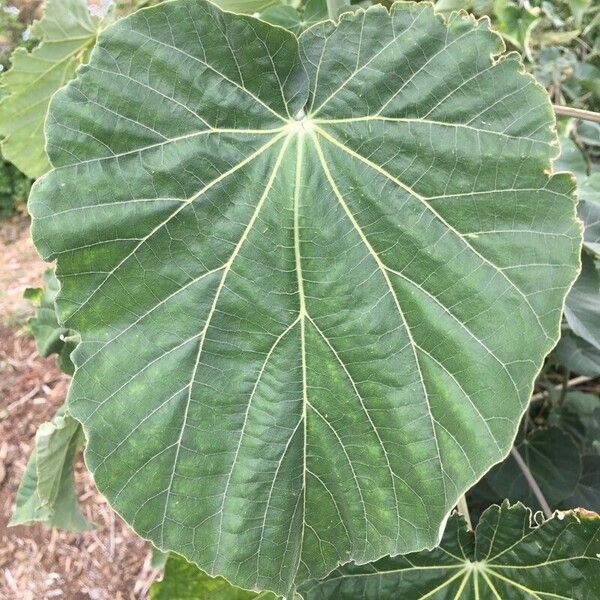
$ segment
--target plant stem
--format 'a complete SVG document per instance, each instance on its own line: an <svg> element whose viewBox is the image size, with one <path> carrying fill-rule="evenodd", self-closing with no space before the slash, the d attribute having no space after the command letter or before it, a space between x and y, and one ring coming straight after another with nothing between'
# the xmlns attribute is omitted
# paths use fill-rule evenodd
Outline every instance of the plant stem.
<svg viewBox="0 0 600 600"><path fill-rule="evenodd" d="M570 374L570 370L567 368L565 368L563 382L560 394L560 398L559 402L561 405L564 403L568 390Z"/></svg>
<svg viewBox="0 0 600 600"><path fill-rule="evenodd" d="M457 508L458 512L465 520L469 531L473 531L472 523L471 521L465 494L464 494L459 497L457 504Z"/></svg>
<svg viewBox="0 0 600 600"><path fill-rule="evenodd" d="M566 116L580 119L600 123L600 113L581 109L573 108L565 106L557 105L553 105L553 109L557 115Z"/></svg>
<svg viewBox="0 0 600 600"><path fill-rule="evenodd" d="M511 449L511 454L526 479L528 484L540 505L545 516L548 519L552 517L552 512L550 507L536 481L527 465L514 445Z"/></svg>
<svg viewBox="0 0 600 600"><path fill-rule="evenodd" d="M340 14L345 9L350 7L350 0L326 0L328 15L330 19L335 21Z"/></svg>
<svg viewBox="0 0 600 600"><path fill-rule="evenodd" d="M545 397L549 392L562 389L563 387L570 388L592 380L594 377L580 376L570 380L565 384L561 384L535 394L531 396L531 401L539 400Z"/></svg>

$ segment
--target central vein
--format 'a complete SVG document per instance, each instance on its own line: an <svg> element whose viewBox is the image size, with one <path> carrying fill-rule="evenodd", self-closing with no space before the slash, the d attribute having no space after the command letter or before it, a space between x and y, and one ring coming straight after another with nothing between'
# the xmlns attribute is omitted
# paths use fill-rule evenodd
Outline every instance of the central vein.
<svg viewBox="0 0 600 600"><path fill-rule="evenodd" d="M301 261L300 240L300 222L299 213L300 195L304 148L304 134L300 131L296 137L296 161L293 210L294 216L294 242L295 258L299 299L299 309L301 352L302 385L303 403L302 410L303 432L303 463L302 476L303 512L301 545L303 541L306 515L306 473L307 467L306 463L307 451L307 407L308 403L306 363L306 342L305 325L307 313L306 308ZM298 560L301 561L301 550L298 554Z"/></svg>

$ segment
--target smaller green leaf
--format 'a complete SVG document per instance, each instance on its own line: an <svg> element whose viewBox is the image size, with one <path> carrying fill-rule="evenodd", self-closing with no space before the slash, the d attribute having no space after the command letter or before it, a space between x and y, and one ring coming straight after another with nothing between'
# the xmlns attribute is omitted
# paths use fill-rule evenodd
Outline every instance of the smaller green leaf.
<svg viewBox="0 0 600 600"><path fill-rule="evenodd" d="M505 502L500 506L492 506L484 512L475 532L468 532L462 518L456 515L450 517L440 546L432 550L384 559L365 565L350 564L338 568L323 581L304 584L300 590L306 600L423 600L427 599L494 600L517 600L529 598L593 599L600 588L600 518L596 514L585 511L558 512L550 519L543 521L529 509L520 504L512 506Z"/></svg>
<svg viewBox="0 0 600 600"><path fill-rule="evenodd" d="M42 275L46 288L27 288L24 293L24 297L32 302L37 308L35 315L29 320L28 325L35 339L37 349L40 355L47 357L54 353L58 354L60 367L63 372L71 375L74 371L74 366L70 359L70 355L76 345L72 342L65 339L73 333L69 330L59 325L55 309L54 301L60 286L53 269L49 269Z"/></svg>
<svg viewBox="0 0 600 600"><path fill-rule="evenodd" d="M164 575L161 581L155 582L150 589L150 600L209 600L250 600L254 599L267 600L276 600L277 596L271 593L247 591L233 586L223 578L214 578L209 576L192 564L175 554L170 554L166 563Z"/></svg>
<svg viewBox="0 0 600 600"><path fill-rule="evenodd" d="M582 269L566 299L564 314L569 326L574 333L596 347L600 349L600 274L597 264L592 257L583 252L582 257Z"/></svg>
<svg viewBox="0 0 600 600"><path fill-rule="evenodd" d="M267 22L284 27L298 35L307 28L315 24L328 18L326 0L309 0L301 11L289 5L281 5L271 6L261 13L260 18Z"/></svg>
<svg viewBox="0 0 600 600"><path fill-rule="evenodd" d="M304 20L311 25L324 20L328 18L328 14L326 0L308 0L304 6Z"/></svg>
<svg viewBox="0 0 600 600"><path fill-rule="evenodd" d="M596 148L600 148L600 123L589 121L582 121L577 124L577 138L586 145Z"/></svg>
<svg viewBox="0 0 600 600"><path fill-rule="evenodd" d="M544 429L539 429L520 441L516 447L532 474L550 505L554 507L574 492L580 477L582 470L580 452L570 436L556 427L549 427ZM509 455L506 460L491 469L484 479L496 496L490 500L506 498L511 501L521 501L530 506L539 506L523 473L513 457Z"/></svg>
<svg viewBox="0 0 600 600"><path fill-rule="evenodd" d="M279 0L213 0L213 3L223 10L239 14L250 14L259 13L269 7L279 2Z"/></svg>
<svg viewBox="0 0 600 600"><path fill-rule="evenodd" d="M7 94L0 103L0 136L3 155L29 177L36 178L45 173L50 167L45 148L44 124L49 103L52 95L74 76L76 68L85 60L88 50L94 45L101 22L92 16L85 0L47 0L43 18L32 27L32 36L40 39L40 44L30 53L23 48L17 48L11 58L12 66L0 79L0 91Z"/></svg>
<svg viewBox="0 0 600 600"><path fill-rule="evenodd" d="M554 352L556 357L560 363L571 371L578 374L591 377L596 377L600 375L600 350L593 345L569 331L564 332Z"/></svg>
<svg viewBox="0 0 600 600"><path fill-rule="evenodd" d="M567 394L564 401L551 412L548 418L549 424L560 428L569 434L578 446L581 452L585 453L593 451L594 442L600 438L600 399L597 395L575 391Z"/></svg>
<svg viewBox="0 0 600 600"><path fill-rule="evenodd" d="M83 445L84 439L80 424L70 416L64 405L57 412L52 421L42 424L36 433L36 442L17 493L16 506L9 525L26 524L39 521L51 527L78 532L89 530L94 527L82 514L77 501L74 479L74 463L77 451Z"/></svg>
<svg viewBox="0 0 600 600"><path fill-rule="evenodd" d="M497 18L496 27L503 37L516 47L524 50L528 50L530 36L533 29L540 20L539 14L534 10L516 4L508 0L494 0L494 12Z"/></svg>
<svg viewBox="0 0 600 600"><path fill-rule="evenodd" d="M287 5L276 5L268 8L260 14L260 19L269 23L283 27L297 34L301 33L306 27L302 14L298 10L291 6Z"/></svg>
<svg viewBox="0 0 600 600"><path fill-rule="evenodd" d="M600 511L600 455L596 454L591 454L583 456L583 465L582 474L573 494L561 504L568 507L580 507L597 512Z"/></svg>
<svg viewBox="0 0 600 600"><path fill-rule="evenodd" d="M587 251L600 257L600 173L594 173L578 185L579 202L578 207L578 215L584 224L584 247Z"/></svg>

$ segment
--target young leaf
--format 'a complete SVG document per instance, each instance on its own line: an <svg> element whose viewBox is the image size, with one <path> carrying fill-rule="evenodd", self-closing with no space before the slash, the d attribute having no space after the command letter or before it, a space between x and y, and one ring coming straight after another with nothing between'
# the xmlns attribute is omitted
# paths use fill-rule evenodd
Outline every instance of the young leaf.
<svg viewBox="0 0 600 600"><path fill-rule="evenodd" d="M163 577L160 581L154 583L150 590L150 600L202 600L206 599L215 600L278 600L274 594L268 593L246 591L235 587L222 578L211 578L193 565L176 555L169 555L167 560Z"/></svg>
<svg viewBox="0 0 600 600"><path fill-rule="evenodd" d="M533 598L593 599L600 588L600 518L596 514L583 511L558 512L550 519L540 522L540 512L535 515L521 504L510 506L505 502L501 507L493 506L485 511L474 533L467 531L463 519L457 515L451 516L440 546L431 551L384 559L372 564L343 566L335 571L324 581L308 584L301 589L306 600L382 600L440 598L467 600L501 600Z"/></svg>
<svg viewBox="0 0 600 600"><path fill-rule="evenodd" d="M59 283L55 276L54 269L49 269L43 273L43 278L46 288L27 288L24 295L28 299L37 307L35 315L28 322L29 327L35 339L38 352L42 356L47 357L54 353L59 354L59 362L61 370L68 374L72 374L75 369L69 356L75 347L72 342L65 341L65 337L74 333L60 326L58 322L54 302L59 289Z"/></svg>
<svg viewBox="0 0 600 600"><path fill-rule="evenodd" d="M15 525L40 521L51 527L78 532L90 530L94 526L81 514L76 495L74 477L74 463L77 451L83 444L83 436L79 422L71 417L63 405L51 421L40 425L36 435L36 443L28 463L17 493L16 505L10 524Z"/></svg>
<svg viewBox="0 0 600 600"><path fill-rule="evenodd" d="M224 13L202 0L177 0L142 11L107 29L79 77L54 97L47 129L53 171L37 183L31 199L35 244L47 259L56 258L62 287L57 302L61 323L81 333L68 405L87 431L87 462L101 491L142 536L191 560L210 575L221 575L240 587L289 594L297 581L325 575L341 561L364 561L434 545L457 498L508 452L543 358L557 341L563 299L578 270L581 233L575 218L572 177L547 174L556 148L552 110L543 89L524 73L515 55L496 60L504 45L486 22L455 15L446 22L426 3L376 7L311 27L300 36L256 19Z"/></svg>
<svg viewBox="0 0 600 600"><path fill-rule="evenodd" d="M100 25L99 20L91 16L86 0L47 0L43 18L32 27L31 36L40 39L41 44L30 53L19 47L12 55L12 67L0 77L0 89L8 95L0 101L0 133L2 154L30 178L39 177L50 168L45 148L44 126L48 105L53 94L74 76L76 67L82 63L95 40Z"/></svg>

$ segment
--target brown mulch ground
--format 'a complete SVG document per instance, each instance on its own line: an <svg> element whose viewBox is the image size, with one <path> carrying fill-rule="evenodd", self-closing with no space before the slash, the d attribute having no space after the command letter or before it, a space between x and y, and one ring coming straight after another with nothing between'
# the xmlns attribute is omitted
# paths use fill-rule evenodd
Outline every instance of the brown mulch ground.
<svg viewBox="0 0 600 600"><path fill-rule="evenodd" d="M147 589L156 575L148 566L149 546L135 535L108 506L96 490L80 459L77 469L76 479L84 514L98 526L96 530L78 535L49 530L41 525L7 528L17 488L29 455L37 427L51 418L57 407L63 403L69 378L60 372L53 357L45 359L37 354L33 340L26 332L25 323L32 309L22 298L23 288L40 285L40 275L47 266L37 256L30 242L27 217L22 216L6 221L0 221L0 600L44 600L48 599L87 600L118 600L147 598Z"/></svg>

